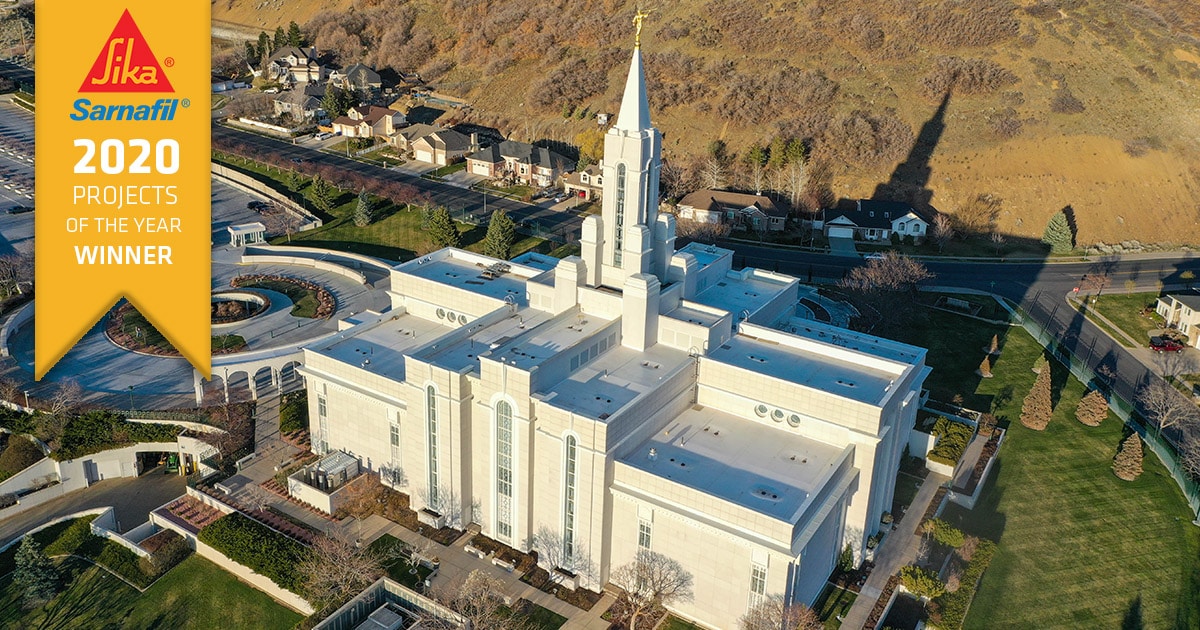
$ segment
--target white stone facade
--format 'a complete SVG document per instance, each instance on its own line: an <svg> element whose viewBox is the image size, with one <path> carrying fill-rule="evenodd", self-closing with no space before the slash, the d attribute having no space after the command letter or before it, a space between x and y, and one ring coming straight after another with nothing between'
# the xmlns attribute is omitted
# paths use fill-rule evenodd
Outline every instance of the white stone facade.
<svg viewBox="0 0 1200 630"><path fill-rule="evenodd" d="M550 263L535 256L527 266L449 248L397 266L391 272L392 311L304 350L314 451L344 450L412 496L413 506L438 512L457 528L476 522L487 536L579 572L582 585L597 590L643 546L677 559L694 575L694 599L674 605L677 612L711 628L731 628L756 598L776 593L811 604L847 543L859 554L890 506L900 454L909 437L926 375L925 350L813 322L796 325L797 280L752 269L733 271L731 251L695 244L675 251L673 218L656 213L661 135L650 125L639 53L635 53L620 118L605 142L603 212L585 221L581 256ZM619 165L624 164L625 208L619 208Z"/></svg>

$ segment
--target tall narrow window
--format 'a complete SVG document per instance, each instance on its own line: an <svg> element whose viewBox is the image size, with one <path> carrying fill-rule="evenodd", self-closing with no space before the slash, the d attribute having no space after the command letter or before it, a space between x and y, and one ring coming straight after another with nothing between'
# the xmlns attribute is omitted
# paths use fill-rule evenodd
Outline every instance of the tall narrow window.
<svg viewBox="0 0 1200 630"><path fill-rule="evenodd" d="M626 197L626 165L622 163L617 165L617 175L615 205L615 233L613 257L613 266L622 267L622 261L624 217Z"/></svg>
<svg viewBox="0 0 1200 630"><path fill-rule="evenodd" d="M577 439L572 435L568 435L565 441L564 463L565 481L563 515L564 513L563 536L563 556L565 560L572 560L575 549L575 525L577 473Z"/></svg>
<svg viewBox="0 0 1200 630"><path fill-rule="evenodd" d="M437 410L436 405L437 393L435 387L431 385L426 389L426 409L428 453L428 491L430 505L436 509L438 502L438 484L439 480L438 469L438 439Z"/></svg>
<svg viewBox="0 0 1200 630"><path fill-rule="evenodd" d="M638 542L639 549L650 550L651 546L652 527L650 521L643 519L639 519Z"/></svg>
<svg viewBox="0 0 1200 630"><path fill-rule="evenodd" d="M394 468L400 466L400 428L399 424L394 423L390 425L390 435L391 457L390 465Z"/></svg>
<svg viewBox="0 0 1200 630"><path fill-rule="evenodd" d="M512 459L512 407L507 401L499 401L495 407L496 425L496 456L497 534L502 540L512 540L512 508L513 486Z"/></svg>
<svg viewBox="0 0 1200 630"><path fill-rule="evenodd" d="M750 591L750 606L753 607L761 603L765 595L767 576L767 567L763 564L754 561L751 568Z"/></svg>
<svg viewBox="0 0 1200 630"><path fill-rule="evenodd" d="M318 396L317 401L318 405L318 430L316 450L319 454L325 454L328 450L328 433L327 410L327 402L325 396Z"/></svg>

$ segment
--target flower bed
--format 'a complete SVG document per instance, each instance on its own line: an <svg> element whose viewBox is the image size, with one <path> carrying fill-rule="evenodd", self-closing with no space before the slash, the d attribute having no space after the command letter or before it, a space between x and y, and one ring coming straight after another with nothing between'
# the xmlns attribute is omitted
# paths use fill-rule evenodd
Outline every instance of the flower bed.
<svg viewBox="0 0 1200 630"><path fill-rule="evenodd" d="M956 466L974 434L974 428L968 425L952 421L944 417L938 417L931 434L938 437L936 444L927 456L928 460L952 467Z"/></svg>
<svg viewBox="0 0 1200 630"><path fill-rule="evenodd" d="M523 573L530 571L537 566L537 557L530 553L523 553L479 533L471 541L471 545L485 554L491 554L505 562L511 563L516 571Z"/></svg>
<svg viewBox="0 0 1200 630"><path fill-rule="evenodd" d="M973 495L977 487L980 482L989 462L995 455L998 450L1000 441L1003 434L1002 431L995 431L984 446L979 457L975 463L970 477L964 488L955 488L955 491L969 496Z"/></svg>
<svg viewBox="0 0 1200 630"><path fill-rule="evenodd" d="M287 295L294 305L292 312L293 316L317 319L329 319L336 310L336 301L332 293L322 286L307 280L274 274L246 274L231 279L230 285L237 288L256 288L275 291ZM306 304L310 299L315 300L315 305Z"/></svg>
<svg viewBox="0 0 1200 630"><path fill-rule="evenodd" d="M270 579L281 587L295 593L300 593L302 580L297 567L306 555L305 546L298 541L273 530L239 513L234 512L224 516L200 530L199 539L231 559Z"/></svg>

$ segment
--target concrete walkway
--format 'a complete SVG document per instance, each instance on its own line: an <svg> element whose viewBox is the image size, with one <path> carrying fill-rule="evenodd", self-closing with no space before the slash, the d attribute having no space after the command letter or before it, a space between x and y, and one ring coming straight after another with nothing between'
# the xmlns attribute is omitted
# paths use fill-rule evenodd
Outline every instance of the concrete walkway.
<svg viewBox="0 0 1200 630"><path fill-rule="evenodd" d="M965 488L969 482L973 472L975 464L978 460L984 447L990 439L990 436L986 436L976 433L959 460L959 466L956 468L951 487L960 489Z"/></svg>
<svg viewBox="0 0 1200 630"><path fill-rule="evenodd" d="M847 630L859 630L865 625L889 578L902 567L915 561L920 547L920 536L916 534L917 528L937 489L949 479L943 475L930 473L925 479L912 503L895 531L891 531L876 551L874 568L853 604L843 619L841 627Z"/></svg>

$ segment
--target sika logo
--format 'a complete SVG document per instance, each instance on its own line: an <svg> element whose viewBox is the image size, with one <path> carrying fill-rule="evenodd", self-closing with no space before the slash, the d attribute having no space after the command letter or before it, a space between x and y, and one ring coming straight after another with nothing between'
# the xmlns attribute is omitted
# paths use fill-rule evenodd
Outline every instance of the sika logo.
<svg viewBox="0 0 1200 630"><path fill-rule="evenodd" d="M78 92L174 92L157 59L149 47L128 10L126 10L117 23Z"/></svg>

